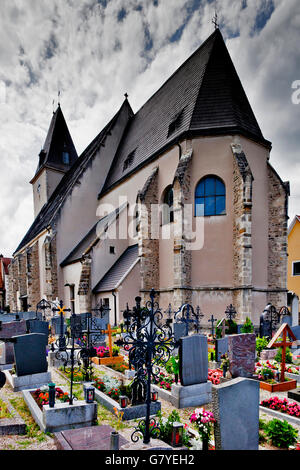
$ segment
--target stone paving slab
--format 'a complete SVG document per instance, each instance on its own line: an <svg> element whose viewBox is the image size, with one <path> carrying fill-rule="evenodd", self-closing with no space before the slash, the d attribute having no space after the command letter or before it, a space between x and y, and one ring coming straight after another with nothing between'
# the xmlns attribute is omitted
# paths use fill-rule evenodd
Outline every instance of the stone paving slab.
<svg viewBox="0 0 300 470"><path fill-rule="evenodd" d="M110 425L103 425L99 426L94 426L85 428L75 429L54 433L54 438L56 445L59 450L110 450L110 433L115 430ZM120 434L119 442L121 446L128 444L128 441Z"/></svg>

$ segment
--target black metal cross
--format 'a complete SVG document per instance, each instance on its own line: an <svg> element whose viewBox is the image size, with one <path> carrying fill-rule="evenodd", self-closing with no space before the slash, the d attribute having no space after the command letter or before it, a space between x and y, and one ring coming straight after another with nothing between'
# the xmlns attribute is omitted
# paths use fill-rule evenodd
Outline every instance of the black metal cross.
<svg viewBox="0 0 300 470"><path fill-rule="evenodd" d="M194 311L193 306L187 303L181 306L178 311L174 314L174 318L176 322L178 322L185 323L186 327L186 334L188 337L189 328L189 324L192 323L194 324L196 329L198 329L198 326L199 320L197 316ZM179 316L180 312L183 315Z"/></svg>
<svg viewBox="0 0 300 470"><path fill-rule="evenodd" d="M230 323L234 320L232 319L235 318L237 314L237 313L233 305L231 304L226 308L225 313Z"/></svg>
<svg viewBox="0 0 300 470"><path fill-rule="evenodd" d="M43 299L36 305L36 319L39 310L42 310L43 314L43 320L45 320L46 319L45 314L45 310L47 309L51 309L51 304L47 300Z"/></svg>
<svg viewBox="0 0 300 470"><path fill-rule="evenodd" d="M53 313L54 312L58 312L60 315L60 326L59 345L59 350L64 350L66 346L66 339L64 335L64 319L63 317L66 312L71 312L71 308L67 309L64 305L62 300L60 300L58 308L52 308Z"/></svg>

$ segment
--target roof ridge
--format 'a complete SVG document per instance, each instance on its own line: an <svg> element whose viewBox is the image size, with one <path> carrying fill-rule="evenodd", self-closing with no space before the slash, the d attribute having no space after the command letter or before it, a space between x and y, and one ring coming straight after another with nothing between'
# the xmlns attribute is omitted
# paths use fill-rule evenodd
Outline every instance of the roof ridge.
<svg viewBox="0 0 300 470"><path fill-rule="evenodd" d="M18 246L14 253L14 255L26 244L24 242L37 221L43 218L49 208L59 196L60 191L64 190L59 202L52 215L48 221L47 225L42 227L36 235L51 224L63 202L78 179L84 170L90 158L94 156L97 149L103 142L109 131L113 126L125 103L125 100L119 110L97 135L76 160L60 181L47 202L41 209ZM74 178L69 178L75 174Z"/></svg>
<svg viewBox="0 0 300 470"><path fill-rule="evenodd" d="M204 42L200 44L192 54L174 71L165 81L148 99L136 112L135 115L137 115L158 92L175 76L186 64L188 62L203 48L213 39L219 34L222 38L222 35L219 29L216 29Z"/></svg>

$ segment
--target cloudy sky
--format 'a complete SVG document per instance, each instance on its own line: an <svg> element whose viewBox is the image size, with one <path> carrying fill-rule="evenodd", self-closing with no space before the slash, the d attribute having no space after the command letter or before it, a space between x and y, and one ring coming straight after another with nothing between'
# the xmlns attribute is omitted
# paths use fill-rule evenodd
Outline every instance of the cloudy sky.
<svg viewBox="0 0 300 470"><path fill-rule="evenodd" d="M57 106L58 90L61 91L61 105L79 155L121 106L126 91L133 110L137 111L145 102L176 69L214 30L212 19L216 7L221 31L265 138L273 142L271 162L284 181L290 181L291 187L289 214L291 220L300 210L300 138L299 134L300 112L300 0L65 0L0 0L0 169L1 173L0 194L0 253L10 257L33 220L33 204L30 180L35 173L39 153L44 143L53 110Z"/></svg>

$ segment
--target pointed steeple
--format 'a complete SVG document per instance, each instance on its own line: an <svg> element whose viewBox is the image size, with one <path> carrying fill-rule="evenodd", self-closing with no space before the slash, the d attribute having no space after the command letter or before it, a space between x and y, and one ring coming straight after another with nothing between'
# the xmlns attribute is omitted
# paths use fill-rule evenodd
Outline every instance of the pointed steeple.
<svg viewBox="0 0 300 470"><path fill-rule="evenodd" d="M239 78L224 41L220 30L217 28L209 40L213 39L213 44L195 104L190 125L191 131L199 131L213 133L221 133L228 132L241 133L264 144L269 144L264 138L242 85Z"/></svg>
<svg viewBox="0 0 300 470"><path fill-rule="evenodd" d="M59 104L57 109L53 114L50 125L43 148L40 153L38 165L35 175L30 182L33 186L34 210L36 216L49 199L51 195L63 177L70 169L78 157L77 153L60 106Z"/></svg>
<svg viewBox="0 0 300 470"><path fill-rule="evenodd" d="M64 173L69 170L69 169L78 157L74 144L69 131L62 111L59 104L57 109L53 114L49 129L46 138L43 148L40 153L38 165L34 179L42 168L49 167Z"/></svg>

